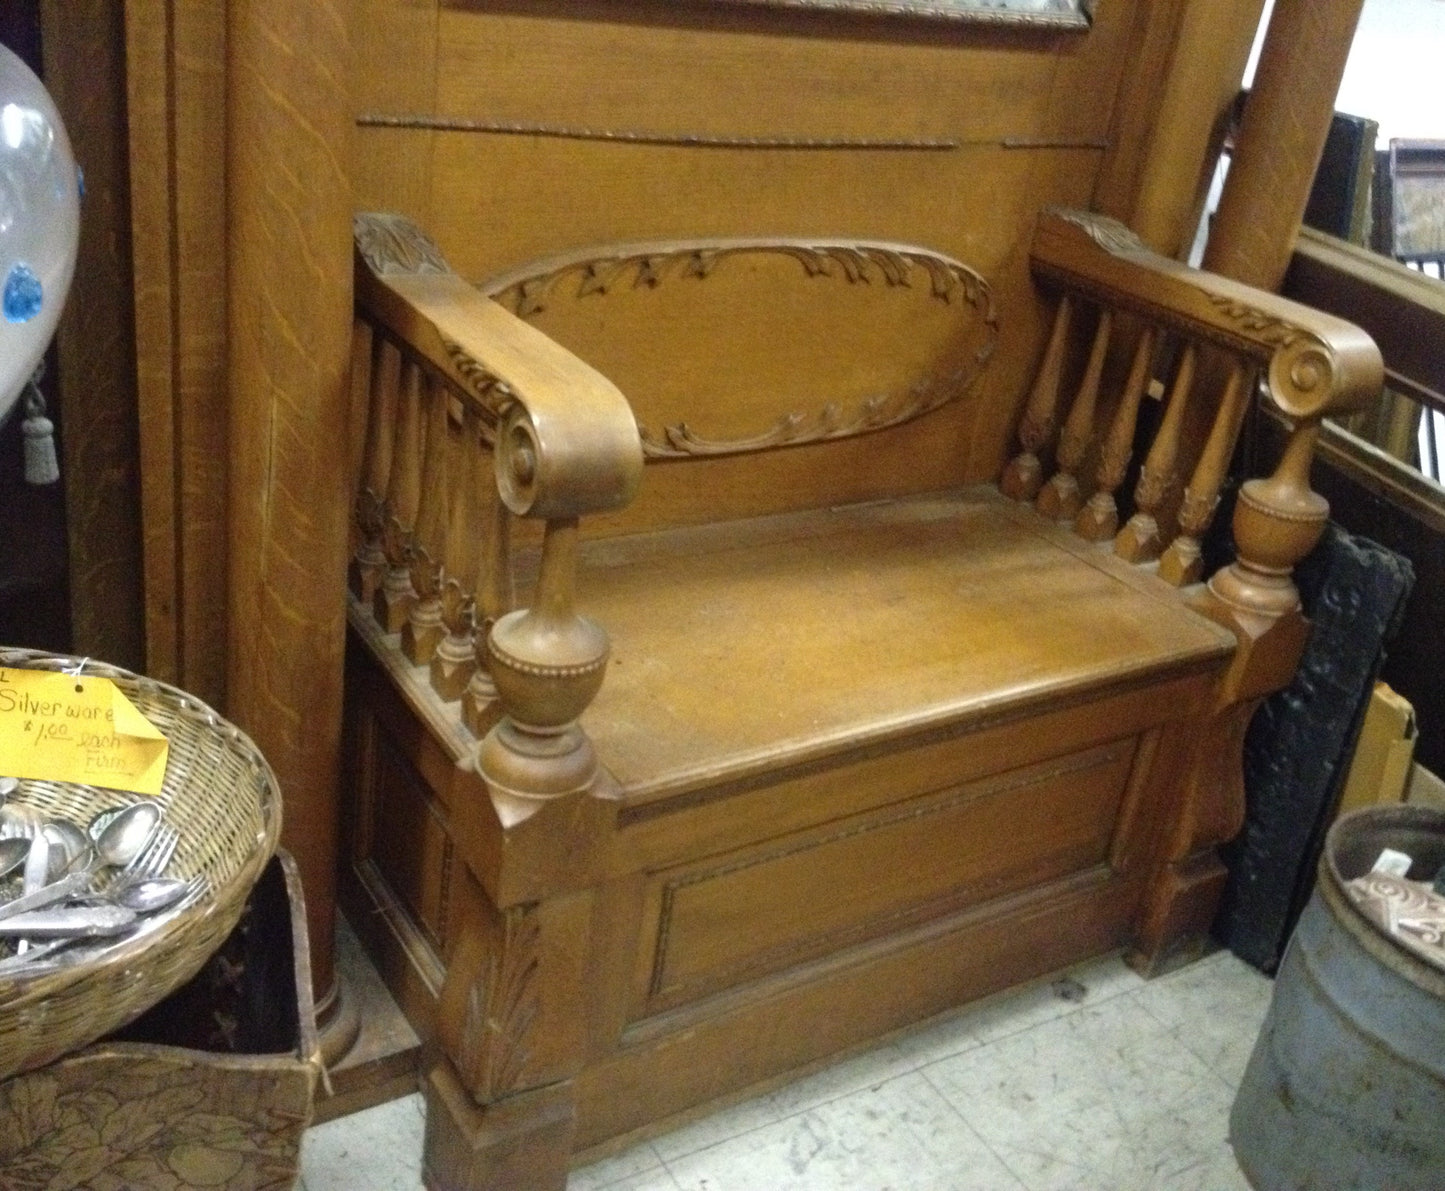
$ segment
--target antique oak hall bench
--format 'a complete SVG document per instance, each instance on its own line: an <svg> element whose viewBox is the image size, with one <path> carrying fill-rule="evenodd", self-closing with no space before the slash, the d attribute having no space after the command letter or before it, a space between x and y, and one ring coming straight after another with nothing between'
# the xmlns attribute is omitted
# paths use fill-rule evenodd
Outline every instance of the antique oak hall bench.
<svg viewBox="0 0 1445 1191"><path fill-rule="evenodd" d="M562 1188L573 1156L988 993L1115 948L1149 971L1198 953L1224 877L1215 849L1241 824L1240 745L1253 707L1292 675L1306 631L1290 572L1320 534L1328 508L1308 487L1312 443L1322 416L1358 408L1380 388L1381 358L1367 335L1338 320L1152 254L1122 225L1092 214L1049 209L1038 216L1029 253L1034 293L997 293L989 278L922 245L816 238L615 243L534 262L475 287L455 275L423 232L398 215L357 217L356 505L347 719L355 882L390 941L389 978L440 1044L427 1084L426 1174L435 1186ZM900 476L939 475L985 424L979 403L1002 322L1050 319L1034 369L993 422L1018 427L995 484L899 484ZM1243 420L1259 399L1290 427L1289 446L1273 475L1244 484L1233 518L1238 561L1207 577L1200 556Z"/></svg>

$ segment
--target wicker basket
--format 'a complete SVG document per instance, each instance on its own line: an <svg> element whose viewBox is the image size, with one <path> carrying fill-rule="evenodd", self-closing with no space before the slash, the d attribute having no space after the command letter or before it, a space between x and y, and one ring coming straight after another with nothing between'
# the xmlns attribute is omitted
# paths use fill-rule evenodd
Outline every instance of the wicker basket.
<svg viewBox="0 0 1445 1191"><path fill-rule="evenodd" d="M209 893L193 906L99 953L92 963L0 980L0 1079L50 1062L121 1027L189 980L234 928L254 884L275 849L280 829L280 798L274 774L248 737L203 703L169 685L89 660L84 672L111 679L169 741L169 759L161 793L155 799L181 837L166 874L187 878L203 873L209 880ZM101 810L135 800L137 796L80 784L26 781L13 800L82 823ZM0 667L55 670L73 669L79 659L20 649L0 648Z"/></svg>

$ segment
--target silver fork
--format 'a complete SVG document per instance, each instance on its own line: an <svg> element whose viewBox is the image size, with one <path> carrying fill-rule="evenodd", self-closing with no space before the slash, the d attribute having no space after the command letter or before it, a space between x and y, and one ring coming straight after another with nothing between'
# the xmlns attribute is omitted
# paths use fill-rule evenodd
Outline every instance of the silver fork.
<svg viewBox="0 0 1445 1191"><path fill-rule="evenodd" d="M178 829L163 820L156 828L146 848L129 863L118 871L110 886L125 885L161 876L173 857L180 840Z"/></svg>

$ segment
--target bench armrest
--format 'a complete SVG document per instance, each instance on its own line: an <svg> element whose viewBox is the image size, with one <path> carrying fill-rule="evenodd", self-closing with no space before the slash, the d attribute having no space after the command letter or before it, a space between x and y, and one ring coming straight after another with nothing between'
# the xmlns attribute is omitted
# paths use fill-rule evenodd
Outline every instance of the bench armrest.
<svg viewBox="0 0 1445 1191"><path fill-rule="evenodd" d="M1051 209L1041 215L1032 250L1034 272L1114 308L1128 311L1189 340L1212 343L1234 354L1253 358L1265 368L1269 397L1288 418L1306 421L1361 410L1378 396L1383 378L1383 362L1373 339L1357 326L1299 303L1217 275L1198 270L1152 252L1124 224L1097 214Z"/></svg>
<svg viewBox="0 0 1445 1191"><path fill-rule="evenodd" d="M618 509L630 502L640 483L643 455L636 421L624 396L610 381L557 343L480 294L449 268L434 244L415 225L398 215L363 214L356 217L356 301L372 320L453 382L457 390L476 402L495 435L499 491L508 508L517 515L545 519L567 518Z"/></svg>

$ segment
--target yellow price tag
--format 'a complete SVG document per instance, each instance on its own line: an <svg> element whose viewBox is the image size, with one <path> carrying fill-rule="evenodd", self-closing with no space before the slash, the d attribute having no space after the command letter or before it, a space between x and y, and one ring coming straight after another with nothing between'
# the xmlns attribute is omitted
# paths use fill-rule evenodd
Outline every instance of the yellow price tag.
<svg viewBox="0 0 1445 1191"><path fill-rule="evenodd" d="M87 784L150 795L160 794L168 758L168 741L108 678L83 674L79 676L47 671L0 668L0 775L28 779Z"/></svg>

